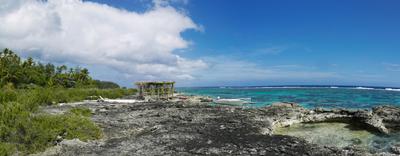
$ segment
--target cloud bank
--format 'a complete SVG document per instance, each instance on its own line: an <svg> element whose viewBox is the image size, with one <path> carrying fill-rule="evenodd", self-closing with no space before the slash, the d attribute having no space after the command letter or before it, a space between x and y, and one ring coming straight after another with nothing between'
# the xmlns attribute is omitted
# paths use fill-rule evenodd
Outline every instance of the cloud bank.
<svg viewBox="0 0 400 156"><path fill-rule="evenodd" d="M313 67L294 64L285 65L265 66L260 66L259 64L247 61L243 59L232 58L225 56L216 56L214 57L209 57L203 58L208 65L207 69L198 71L196 76L199 81L197 82L191 82L185 85L198 85L202 86L207 85L216 86L225 85L229 86L234 85L264 85L283 84L291 82L297 83L301 82L318 84L316 83L329 83L329 81L336 79L340 79L343 77L336 72L326 71L320 71Z"/></svg>
<svg viewBox="0 0 400 156"><path fill-rule="evenodd" d="M181 80L194 79L193 74L196 70L207 68L207 64L201 60L191 60L178 55L173 52L190 46L190 42L181 37L181 33L188 30L197 30L201 29L187 15L164 3L161 5L158 0L152 8L142 13L124 10L102 4L77 0L50 0L46 1L34 0L0 0L0 48L8 47L25 55L36 56L43 60L50 61L65 62L77 64L96 65L106 66L119 72L128 77L138 80L176 79Z"/></svg>

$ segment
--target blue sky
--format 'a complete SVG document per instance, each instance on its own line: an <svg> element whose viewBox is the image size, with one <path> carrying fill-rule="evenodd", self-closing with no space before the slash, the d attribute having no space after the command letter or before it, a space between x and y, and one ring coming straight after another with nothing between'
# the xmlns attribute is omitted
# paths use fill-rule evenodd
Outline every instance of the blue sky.
<svg viewBox="0 0 400 156"><path fill-rule="evenodd" d="M219 0L215 1L207 0L193 1L175 6L186 11L193 20L204 27L204 32L189 31L184 33L184 37L190 40L194 43L187 52L181 54L190 58L213 57L224 57L256 63L260 67L281 66L294 69L327 72L334 72L346 78L330 78L316 79L316 83L337 84L393 85L399 86L400 68L400 41L400 1L330 1L308 0L304 1L282 0L271 1L257 0L250 1L246 0ZM299 83L313 84L313 77L311 81L303 80L285 80L281 82L277 80L259 80L259 82L245 82L249 84L261 85L265 84L286 83L294 84ZM137 9L140 4L126 0L121 0L116 3L104 1L100 2L128 9Z"/></svg>
<svg viewBox="0 0 400 156"><path fill-rule="evenodd" d="M317 0L306 0L302 1L288 0L172 0L163 2L162 7L171 8L193 22L179 29L179 37L189 44L182 46L177 46L171 49L172 54L191 61L199 61L192 66L198 70L184 69L188 72L180 76L191 79L177 80L183 86L256 85L275 85L296 84L357 85L392 86L400 87L400 8L400 1L392 0L377 1L369 0L360 1L330 0L323 1ZM157 10L156 3L162 1L138 0L93 0L92 2L135 13L144 14L153 10ZM118 74L127 75L120 71L114 72L115 66L92 64L84 65L92 69L94 77L115 81L126 86L131 86L131 81L143 73L136 71L129 73L127 77L123 78ZM151 76L140 79L154 79L154 77L164 77L164 75L150 74ZM153 59L151 61L168 62L164 60ZM77 61L70 64L82 65ZM170 75L164 78L173 79Z"/></svg>

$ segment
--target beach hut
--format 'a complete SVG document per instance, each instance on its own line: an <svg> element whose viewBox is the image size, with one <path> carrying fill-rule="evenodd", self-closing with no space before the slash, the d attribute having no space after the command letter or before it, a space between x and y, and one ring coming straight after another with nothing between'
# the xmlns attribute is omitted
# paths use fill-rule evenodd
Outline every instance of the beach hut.
<svg viewBox="0 0 400 156"><path fill-rule="evenodd" d="M173 81L140 81L142 82L137 82L135 83L137 87L139 96L142 98L161 99L168 99L168 98L173 96L174 92L174 86L175 82Z"/></svg>

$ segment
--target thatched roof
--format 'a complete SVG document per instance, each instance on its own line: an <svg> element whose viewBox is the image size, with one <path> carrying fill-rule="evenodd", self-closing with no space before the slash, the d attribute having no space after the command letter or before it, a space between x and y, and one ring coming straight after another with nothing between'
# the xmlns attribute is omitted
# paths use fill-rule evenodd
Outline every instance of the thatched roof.
<svg viewBox="0 0 400 156"><path fill-rule="evenodd" d="M175 84L175 82L173 81L142 81L134 83L139 86L148 85L160 85L169 84L167 85Z"/></svg>

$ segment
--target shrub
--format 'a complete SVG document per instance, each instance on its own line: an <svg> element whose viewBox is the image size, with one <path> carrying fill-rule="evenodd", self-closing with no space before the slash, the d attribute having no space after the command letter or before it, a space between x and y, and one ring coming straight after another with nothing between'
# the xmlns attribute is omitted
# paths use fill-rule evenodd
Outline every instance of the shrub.
<svg viewBox="0 0 400 156"><path fill-rule="evenodd" d="M102 134L101 129L90 120L91 110L86 108L80 107L72 109L68 112L62 115L37 114L36 112L41 105L50 105L61 102L73 102L83 100L89 96L101 96L107 98L119 98L128 95L134 94L137 90L129 89L106 89L102 90L98 89L74 88L73 89L57 88L37 88L33 89L6 89L0 90L0 155L9 155L17 151L23 155L42 151L49 147L54 145L57 141L57 135L67 139L77 138L83 141L101 138Z"/></svg>
<svg viewBox="0 0 400 156"><path fill-rule="evenodd" d="M29 133L23 137L25 138L20 140L24 141L20 148L21 149L28 152L28 153L32 153L45 150L46 148L55 144L58 136L66 139L70 139L77 138L83 141L86 141L95 139L99 139L102 135L101 129L96 125L88 118L80 115L76 115L73 113L69 113L62 115L41 115L33 118L30 127L26 127L25 131Z"/></svg>
<svg viewBox="0 0 400 156"><path fill-rule="evenodd" d="M101 129L90 120L90 110L86 108L79 108L73 109L68 113L61 115L50 115L46 114L38 115L34 115L30 112L25 110L22 104L10 102L1 105L0 112L1 117L0 120L0 141L4 147L0 148L0 152L9 153L15 150L15 146L18 151L27 154L45 150L46 148L55 144L58 136L68 139L78 138L83 141L98 139L102 136Z"/></svg>
<svg viewBox="0 0 400 156"><path fill-rule="evenodd" d="M94 81L89 75L89 70L82 68L68 69L65 65L57 66L50 64L44 65L30 58L23 60L16 54L8 49L4 49L0 54L0 155L11 155L17 151L23 155L40 151L55 144L58 135L67 139L78 138L83 141L101 138L101 131L89 118L91 111L85 108L76 108L65 114L59 115L37 114L36 112L40 106L51 105L59 103L74 102L84 100L91 96L101 96L105 98L117 98L136 93L135 89L120 89L118 85L112 82ZM99 88L109 88L107 89L97 89Z"/></svg>
<svg viewBox="0 0 400 156"><path fill-rule="evenodd" d="M15 153L16 150L16 146L12 144L0 142L0 155L3 156L10 156L14 153Z"/></svg>
<svg viewBox="0 0 400 156"><path fill-rule="evenodd" d="M3 103L12 101L16 101L17 99L17 92L15 90L11 89L2 89L4 90L0 91L0 103Z"/></svg>
<svg viewBox="0 0 400 156"><path fill-rule="evenodd" d="M75 107L77 108L72 108L70 111L70 113L80 116L89 117L92 115L92 111L90 109L82 107Z"/></svg>
<svg viewBox="0 0 400 156"><path fill-rule="evenodd" d="M65 115L63 119L65 126L65 130L67 134L65 137L68 139L78 138L83 141L97 139L101 138L102 134L101 129L90 120L89 118L78 115Z"/></svg>

